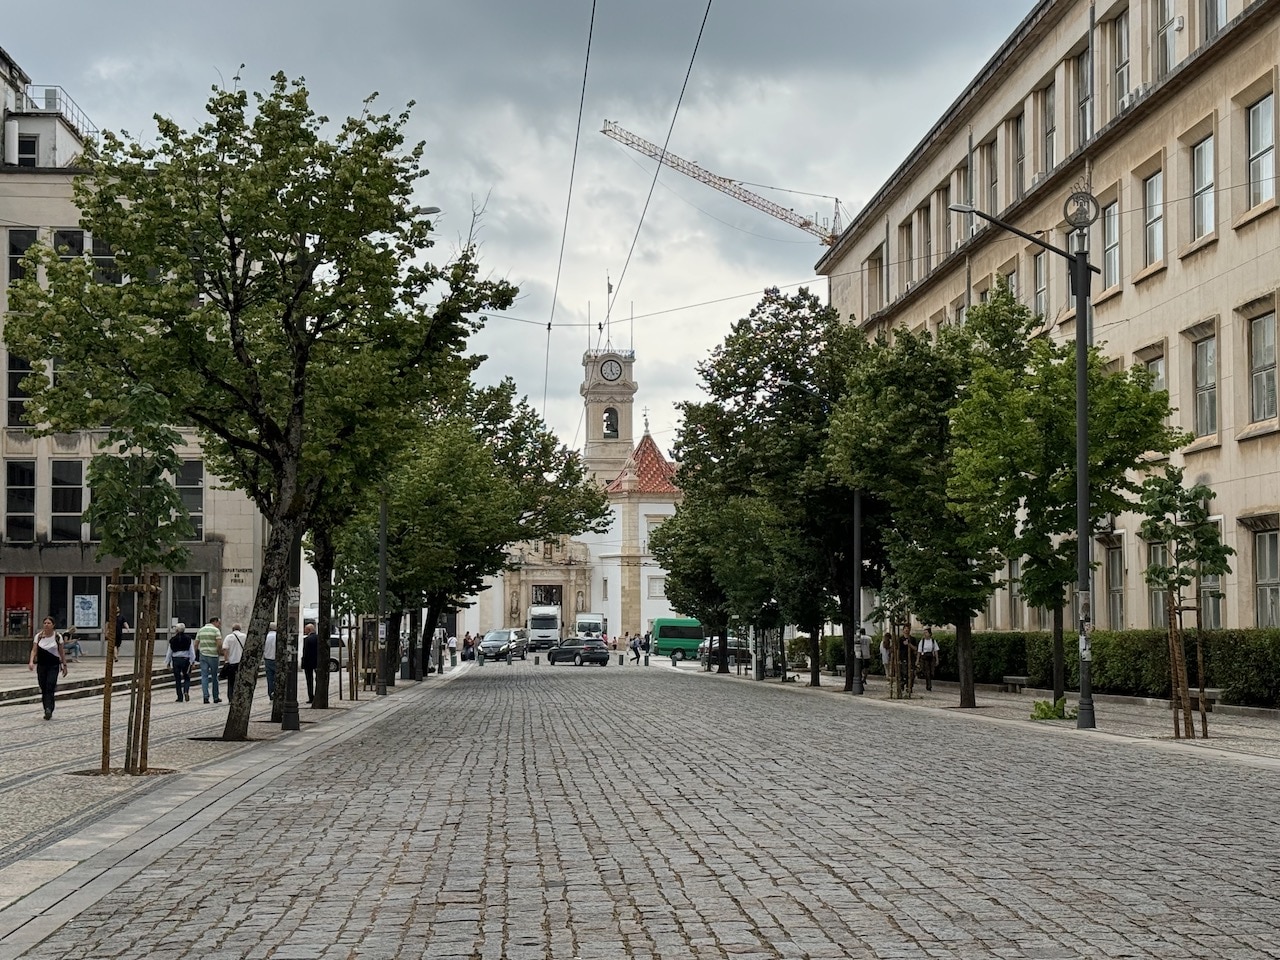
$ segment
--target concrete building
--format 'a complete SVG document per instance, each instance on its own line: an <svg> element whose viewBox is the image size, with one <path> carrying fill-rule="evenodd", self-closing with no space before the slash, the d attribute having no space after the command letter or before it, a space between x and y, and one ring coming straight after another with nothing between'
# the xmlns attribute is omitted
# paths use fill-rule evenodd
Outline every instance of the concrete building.
<svg viewBox="0 0 1280 960"><path fill-rule="evenodd" d="M1237 550L1230 576L1200 586L1205 624L1226 627L1280 626L1280 424L1276 395L1276 302L1280 276L1280 217L1276 203L1276 135L1280 0L1041 0L858 215L817 267L829 280L831 303L872 335L897 328L923 330L964 321L966 310L1004 278L1055 338L1071 338L1077 323L1064 260L971 215L948 211L952 203L966 203L1063 248L1072 248L1063 203L1075 189L1089 189L1100 202L1100 215L1089 236L1090 260L1103 271L1094 282L1092 337L1118 365L1144 364L1170 393L1177 423L1196 439L1172 457L1190 479L1213 487L1225 541ZM1141 540L1134 515L1106 520L1095 543L1094 621L1102 628L1161 626L1160 602L1143 581L1143 570L1164 548ZM1043 612L1027 610L1019 593L1017 558L979 627L1011 628L1044 626Z"/></svg>
<svg viewBox="0 0 1280 960"><path fill-rule="evenodd" d="M0 599L5 637L30 638L44 616L52 615L61 631L73 626L90 653L103 634L108 601L106 582L115 563L97 560L93 531L80 518L91 496L86 480L89 460L98 453L104 434L96 431L36 437L25 426L23 381L31 372L31 365L0 344L0 362L5 370L4 423L0 438L5 519L0 551ZM54 244L68 256L91 256L101 261L103 282L113 282L113 266L107 245L82 229L71 195L75 164L86 139L97 131L61 87L33 87L27 74L0 49L0 88L3 92L3 122L0 137L0 231L4 234L6 255L0 287L0 324L7 309L8 282L22 275L21 255L35 242ZM185 570L162 577L161 624L178 620L196 626L212 613L247 622L260 563L264 525L255 507L239 492L223 489L206 472L195 434L186 431L177 485L198 529ZM124 613L132 627L137 621L133 595L124 595Z"/></svg>
<svg viewBox="0 0 1280 960"><path fill-rule="evenodd" d="M535 603L560 605L569 624L574 613L591 611L606 615L609 636L646 633L655 618L676 615L665 596L665 572L648 551L649 534L674 512L681 495L673 482L674 470L650 435L646 417L643 434L637 442L633 430L634 398L639 388L634 376L635 352L608 347L586 351L583 356L584 379L581 388L587 434L582 456L596 480L606 488L613 520L607 533L518 545L512 552L510 568L499 576L458 615L457 631L483 632L500 627L524 625L527 608Z"/></svg>

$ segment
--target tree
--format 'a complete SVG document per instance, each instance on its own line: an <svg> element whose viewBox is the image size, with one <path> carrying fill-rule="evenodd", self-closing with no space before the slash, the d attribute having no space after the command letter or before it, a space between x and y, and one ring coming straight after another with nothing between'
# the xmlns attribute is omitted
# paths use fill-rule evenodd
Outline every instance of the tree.
<svg viewBox="0 0 1280 960"><path fill-rule="evenodd" d="M327 119L312 112L305 87L277 74L269 93L256 95L252 111L245 91L215 91L208 103L209 120L192 133L159 116L155 147L110 134L86 149L74 192L84 227L110 246L122 283L95 283L93 263L40 248L27 255L47 276L47 287L35 282L36 269L13 287L6 333L12 350L33 361L57 357L59 378L27 377L32 418L48 430L80 429L114 421L131 383L146 383L171 403L175 419L198 429L210 472L246 494L270 524L242 664L223 734L228 739L244 739L268 620L287 575L290 552L306 527L329 472L362 425L413 409L431 390L431 369L462 350L476 311L505 308L515 295L508 283L480 279L473 245L443 268L419 260L431 243L430 224L417 213L412 194L424 171L422 144L405 148L403 130L408 117L361 112L325 139ZM448 286L444 295L427 296L440 281Z"/></svg>
<svg viewBox="0 0 1280 960"><path fill-rule="evenodd" d="M1140 533L1148 542L1165 545L1166 563L1150 563L1143 572L1149 586L1164 592L1174 710L1174 736L1179 738L1178 710L1183 712L1183 732L1187 738L1194 738L1182 627L1186 590L1204 576L1222 576L1230 573L1229 557L1235 550L1222 542L1218 523L1210 518L1209 506L1216 495L1211 488L1202 484L1184 487L1184 469L1167 465L1162 474L1148 477L1142 484L1140 511L1144 515ZM1196 633L1202 738L1208 737L1204 690L1204 660L1199 629Z"/></svg>
<svg viewBox="0 0 1280 960"><path fill-rule="evenodd" d="M126 573L134 578L139 597L135 651L128 726L129 735L123 768L130 773L146 773L149 733L151 678L158 598L148 575L152 568L181 569L190 555L183 543L194 535L188 514L172 481L182 463L175 449L182 440L180 433L168 425L171 418L168 403L146 384L138 384L128 392L118 420L109 428L101 445L102 451L90 461L87 477L92 499L84 515L99 539L96 558L117 557ZM113 655L107 649L103 720L103 774L109 772L110 694ZM118 594L113 591L110 616L114 631ZM120 587L113 576L112 591Z"/></svg>
<svg viewBox="0 0 1280 960"><path fill-rule="evenodd" d="M1040 321L1001 284L991 300L970 310L966 326L974 338L971 374L952 412L955 454L947 489L961 514L974 526L992 529L1002 554L1021 561L1021 590L1030 605L1053 611L1054 703L1065 695L1063 622L1066 588L1077 579L1075 416L1075 343L1056 343L1033 334ZM1121 514L1135 499L1144 458L1153 453L1168 454L1185 440L1169 423L1168 392L1153 389L1150 375L1139 365L1126 372L1112 372L1100 351L1092 348L1088 358L1090 516Z"/></svg>
<svg viewBox="0 0 1280 960"><path fill-rule="evenodd" d="M916 615L928 623L955 625L962 708L975 706L971 617L981 610L993 587L992 576L1000 561L991 529L970 522L949 497L947 488L956 449L949 414L969 376L971 347L969 335L964 329L944 328L936 339L899 330L892 341L878 339L848 371L847 390L833 417L828 455L832 468L841 472L848 483L886 502L892 515L884 536L889 562Z"/></svg>
<svg viewBox="0 0 1280 960"><path fill-rule="evenodd" d="M686 494L674 515L650 534L650 551L667 573L665 593L674 610L696 618L706 626L708 635L727 636L729 620L732 609L728 592L717 575L717 569L723 557L722 549L723 535L727 525L724 503L714 496L707 497L696 490Z"/></svg>

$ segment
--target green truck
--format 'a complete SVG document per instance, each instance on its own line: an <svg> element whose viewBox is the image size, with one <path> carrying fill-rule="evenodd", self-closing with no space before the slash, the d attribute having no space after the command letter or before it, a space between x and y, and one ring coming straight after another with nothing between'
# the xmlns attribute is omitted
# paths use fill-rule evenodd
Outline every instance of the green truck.
<svg viewBox="0 0 1280 960"><path fill-rule="evenodd" d="M685 659L697 659L699 646L704 640L703 628L698 620L690 618L655 618L652 627L652 648L655 655L668 656L675 662Z"/></svg>

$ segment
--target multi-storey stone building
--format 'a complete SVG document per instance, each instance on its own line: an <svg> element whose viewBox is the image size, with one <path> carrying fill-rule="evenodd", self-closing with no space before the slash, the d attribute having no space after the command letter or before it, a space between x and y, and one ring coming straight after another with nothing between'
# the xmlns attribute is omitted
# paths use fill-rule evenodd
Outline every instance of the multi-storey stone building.
<svg viewBox="0 0 1280 960"><path fill-rule="evenodd" d="M103 634L108 600L106 586L113 562L96 560L93 530L80 519L91 495L86 480L88 462L99 450L104 434L93 431L36 438L23 420L26 396L21 383L32 371L31 364L0 344L0 363L5 371L4 419L0 434L4 513L3 539L0 543L0 595L4 636L29 638L45 615L53 616L60 630L74 627L91 652ZM105 244L82 229L71 191L77 160L86 138L97 133L85 115L59 86L33 86L27 74L0 49L0 87L4 119L0 134L0 223L6 254L0 277L0 324L7 309L8 282L23 275L22 255L34 242L52 244L67 256L90 256L101 261L101 282L118 282ZM239 492L220 489L215 478L207 477L198 441L190 431L184 431L183 466L175 480L195 523L196 535L186 569L162 577L161 627L175 620L197 625L213 614L247 621L260 563L264 524L252 503ZM123 596L125 616L136 627L133 595Z"/></svg>
<svg viewBox="0 0 1280 960"><path fill-rule="evenodd" d="M951 205L967 204L1063 248L1074 249L1063 201L1082 185L1098 198L1101 214L1088 236L1091 262L1102 268L1092 296L1092 338L1119 365L1143 364L1170 393L1176 423L1195 438L1171 459L1214 490L1224 539L1237 551L1230 576L1199 585L1205 624L1228 627L1280 626L1280 419L1276 391L1276 304L1280 275L1280 219L1276 199L1276 135L1280 0L1041 0L864 208L817 267L829 279L831 303L871 335L901 327L922 331L957 322L1003 278L1055 338L1072 338L1077 321L1065 260ZM1160 599L1144 584L1143 569L1165 548L1141 540L1135 516L1109 517L1097 534L1094 617L1101 628L1162 626ZM1018 590L1018 558L1013 558L981 626L1004 628L1045 625L1043 612L1027 610Z"/></svg>

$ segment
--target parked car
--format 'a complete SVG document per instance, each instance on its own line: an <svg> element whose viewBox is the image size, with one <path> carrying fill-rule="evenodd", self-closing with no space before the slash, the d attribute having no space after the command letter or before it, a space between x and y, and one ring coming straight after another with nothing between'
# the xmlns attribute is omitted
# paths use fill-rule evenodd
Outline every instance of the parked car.
<svg viewBox="0 0 1280 960"><path fill-rule="evenodd" d="M610 653L609 649L603 640L597 637L572 637L549 649L547 653L548 663L553 665L560 662L570 662L580 666L585 663L595 663L603 666L608 664Z"/></svg>
<svg viewBox="0 0 1280 960"><path fill-rule="evenodd" d="M480 655L487 659L504 659L509 656L513 659L526 660L528 651L527 632L522 628L492 630L485 634L479 645Z"/></svg>
<svg viewBox="0 0 1280 960"><path fill-rule="evenodd" d="M750 665L752 661L752 654L749 646L742 641L730 639L728 645L728 655L732 661L746 665ZM698 649L698 660L704 660L708 654L708 644L710 644L710 654L714 662L718 662L720 647L718 638L712 638L708 640L704 640Z"/></svg>

